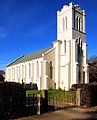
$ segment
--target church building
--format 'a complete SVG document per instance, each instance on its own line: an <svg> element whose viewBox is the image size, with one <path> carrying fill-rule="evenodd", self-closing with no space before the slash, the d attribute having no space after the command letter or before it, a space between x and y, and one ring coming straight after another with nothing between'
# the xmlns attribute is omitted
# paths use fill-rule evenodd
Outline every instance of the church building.
<svg viewBox="0 0 97 120"><path fill-rule="evenodd" d="M86 15L85 10L82 10L79 5L74 5L72 2L68 5L64 5L62 9L58 11L57 12L57 38L58 39L53 42L52 41L52 46L28 55L24 55L20 57L8 65L6 67L6 81L17 82L21 83L28 84L36 85L39 90L44 89L57 89L61 88L62 89L69 90L73 84L87 83L89 82L88 63L88 56L86 40Z"/></svg>

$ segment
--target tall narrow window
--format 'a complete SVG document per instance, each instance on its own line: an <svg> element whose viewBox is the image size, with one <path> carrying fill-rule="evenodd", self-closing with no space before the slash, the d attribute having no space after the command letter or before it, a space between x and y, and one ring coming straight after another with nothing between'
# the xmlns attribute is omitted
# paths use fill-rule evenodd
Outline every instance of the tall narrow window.
<svg viewBox="0 0 97 120"><path fill-rule="evenodd" d="M65 24L67 30L67 17L65 17Z"/></svg>
<svg viewBox="0 0 97 120"><path fill-rule="evenodd" d="M50 61L50 79L52 79L53 73L52 61Z"/></svg>
<svg viewBox="0 0 97 120"><path fill-rule="evenodd" d="M14 72L12 67L12 79L14 79Z"/></svg>
<svg viewBox="0 0 97 120"><path fill-rule="evenodd" d="M31 78L31 64L29 62L29 78Z"/></svg>
<svg viewBox="0 0 97 120"><path fill-rule="evenodd" d="M81 19L80 30L83 31L83 24Z"/></svg>
<svg viewBox="0 0 97 120"><path fill-rule="evenodd" d="M17 67L17 79L18 77L18 65Z"/></svg>
<svg viewBox="0 0 97 120"><path fill-rule="evenodd" d="M20 75L21 70L20 72L20 65L18 68L19 79L21 74Z"/></svg>
<svg viewBox="0 0 97 120"><path fill-rule="evenodd" d="M80 30L80 24L81 22L79 17L79 19L79 32Z"/></svg>
<svg viewBox="0 0 97 120"><path fill-rule="evenodd" d="M81 56L82 54L82 40L81 42Z"/></svg>
<svg viewBox="0 0 97 120"><path fill-rule="evenodd" d="M75 42L75 62L77 62L77 39Z"/></svg>
<svg viewBox="0 0 97 120"><path fill-rule="evenodd" d="M79 64L79 59L80 55L79 57L80 53L80 37L77 42L77 61Z"/></svg>
<svg viewBox="0 0 97 120"><path fill-rule="evenodd" d="M81 73L79 69L79 85L81 82ZM80 68L80 67L79 66L79 68Z"/></svg>
<svg viewBox="0 0 97 120"><path fill-rule="evenodd" d="M76 27L78 30L78 17L77 15L76 22Z"/></svg>
<svg viewBox="0 0 97 120"><path fill-rule="evenodd" d="M65 30L65 19L63 17L63 30Z"/></svg>
<svg viewBox="0 0 97 120"><path fill-rule="evenodd" d="M32 76L34 79L34 63L32 63Z"/></svg>
<svg viewBox="0 0 97 120"><path fill-rule="evenodd" d="M24 78L26 78L26 73L27 69L26 71L26 65L24 65Z"/></svg>
<svg viewBox="0 0 97 120"><path fill-rule="evenodd" d="M24 78L24 65L22 65L22 78Z"/></svg>
<svg viewBox="0 0 97 120"><path fill-rule="evenodd" d="M37 78L39 78L39 64L37 60Z"/></svg>
<svg viewBox="0 0 97 120"><path fill-rule="evenodd" d="M81 50L80 45L81 41L79 36L79 47L78 52L80 56Z"/></svg>
<svg viewBox="0 0 97 120"><path fill-rule="evenodd" d="M15 66L14 68L14 80L15 78Z"/></svg>
<svg viewBox="0 0 97 120"><path fill-rule="evenodd" d="M15 68L12 68L12 78L14 81L15 75Z"/></svg>
<svg viewBox="0 0 97 120"><path fill-rule="evenodd" d="M66 40L64 40L64 53L66 53Z"/></svg>

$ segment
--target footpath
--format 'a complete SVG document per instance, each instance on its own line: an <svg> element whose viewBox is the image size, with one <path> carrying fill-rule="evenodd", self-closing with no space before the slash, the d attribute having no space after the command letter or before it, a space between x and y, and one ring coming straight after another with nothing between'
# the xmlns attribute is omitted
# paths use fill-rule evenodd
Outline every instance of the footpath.
<svg viewBox="0 0 97 120"><path fill-rule="evenodd" d="M51 112L46 113L39 115L32 116L20 118L17 120L97 120L97 107L93 108L70 108L58 110Z"/></svg>

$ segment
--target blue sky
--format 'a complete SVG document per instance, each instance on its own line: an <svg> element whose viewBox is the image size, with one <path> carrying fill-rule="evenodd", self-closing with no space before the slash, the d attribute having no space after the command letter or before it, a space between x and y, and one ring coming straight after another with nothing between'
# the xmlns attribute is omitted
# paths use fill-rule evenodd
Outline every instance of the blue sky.
<svg viewBox="0 0 97 120"><path fill-rule="evenodd" d="M51 42L57 39L57 16L56 14L57 10L61 9L64 4L70 4L68 3L72 1L70 0L0 0L0 69L4 69L5 70L6 65L22 55L31 53L40 49L47 48L45 47L51 46ZM88 49L88 57L92 56L93 55L97 55L97 29L97 0L72 0L73 4L78 4L82 7L81 8L86 10L86 30Z"/></svg>

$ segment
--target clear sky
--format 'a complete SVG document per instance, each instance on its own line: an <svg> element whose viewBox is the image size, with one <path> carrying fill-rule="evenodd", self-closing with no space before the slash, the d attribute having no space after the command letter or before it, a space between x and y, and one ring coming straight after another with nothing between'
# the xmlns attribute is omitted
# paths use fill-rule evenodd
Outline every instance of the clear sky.
<svg viewBox="0 0 97 120"><path fill-rule="evenodd" d="M86 10L86 32L87 38L86 38L88 46L88 57L89 57L93 55L97 55L97 0L49 0L0 0L0 69L4 69L5 71L5 66L22 55L28 54L33 52L47 47L53 45L50 43L57 39L57 10L60 10L64 4L69 4L71 1L75 4L79 4L81 8Z"/></svg>

